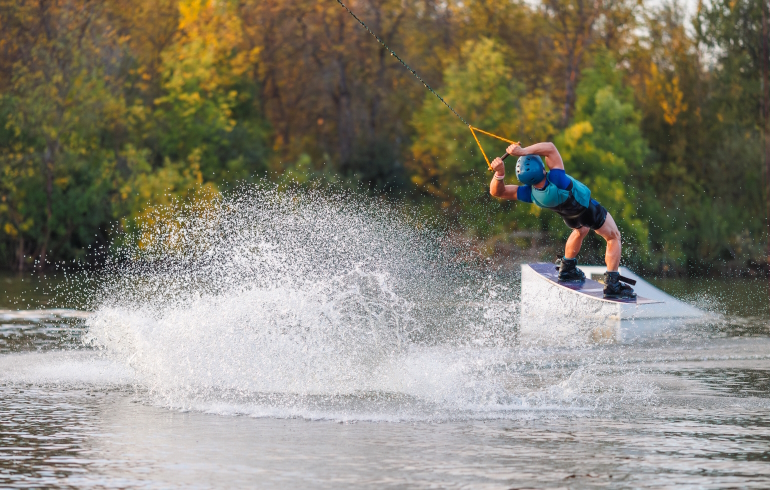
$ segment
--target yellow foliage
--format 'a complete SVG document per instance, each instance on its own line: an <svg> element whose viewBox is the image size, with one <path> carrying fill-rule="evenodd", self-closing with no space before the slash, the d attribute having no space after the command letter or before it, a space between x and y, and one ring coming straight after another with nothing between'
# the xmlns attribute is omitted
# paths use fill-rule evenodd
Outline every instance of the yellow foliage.
<svg viewBox="0 0 770 490"><path fill-rule="evenodd" d="M200 170L200 152L195 150L184 164L175 164L167 160L159 170L140 172L120 189L121 198L126 202L128 209L128 216L122 220L124 227L137 225L141 231L139 239L139 246L145 248L156 244L157 237L153 231L160 225L171 230L179 226L174 219L181 202L204 210L211 205L220 195L216 185L212 183L203 184L203 176ZM144 166L140 156L134 152L127 157L134 160L132 164L140 168Z"/></svg>
<svg viewBox="0 0 770 490"><path fill-rule="evenodd" d="M70 179L68 176L63 176L65 177L61 177L54 180L54 183L57 187L64 188L68 186Z"/></svg>
<svg viewBox="0 0 770 490"><path fill-rule="evenodd" d="M210 4L210 2L203 0L184 0L179 2L179 10L180 16L179 25L179 29L182 30L186 29L190 26L194 26L195 22L199 19L201 11L205 4Z"/></svg>
<svg viewBox="0 0 770 490"><path fill-rule="evenodd" d="M683 102L684 95L679 86L679 77L675 74L669 82L664 75L660 73L659 69L655 63L651 63L649 76L647 82L648 99L657 101L663 112L663 117L667 124L674 126L680 113L687 111L688 105Z"/></svg>
<svg viewBox="0 0 770 490"><path fill-rule="evenodd" d="M18 230L10 223L5 223L4 228L5 233L11 237L16 238L18 234Z"/></svg>
<svg viewBox="0 0 770 490"><path fill-rule="evenodd" d="M588 121L584 121L575 124L566 129L563 134L564 141L567 149L575 147L580 139L585 135L593 133L593 125Z"/></svg>

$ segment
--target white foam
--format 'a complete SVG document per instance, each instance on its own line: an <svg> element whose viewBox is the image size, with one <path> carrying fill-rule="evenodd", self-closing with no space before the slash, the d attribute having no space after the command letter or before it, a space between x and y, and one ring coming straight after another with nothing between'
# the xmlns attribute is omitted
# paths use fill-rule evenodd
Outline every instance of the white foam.
<svg viewBox="0 0 770 490"><path fill-rule="evenodd" d="M0 356L0 382L21 383L40 385L46 384L67 385L88 385L100 388L108 386L131 384L134 380L134 372L125 364L99 356L95 351L50 351L38 353L19 353Z"/></svg>
<svg viewBox="0 0 770 490"><path fill-rule="evenodd" d="M182 206L158 217L152 225L127 238L120 257L103 280L94 314L87 319L87 341L113 360L132 368L136 380L158 404L176 408L264 416L296 416L344 419L401 419L481 416L492 417L528 410L585 410L608 405L620 397L621 384L597 391L601 353L584 354L593 347L584 343L562 353L516 344L516 302L508 278L484 275L461 266L448 243L437 234L420 228L418 217L404 216L382 201L369 202L349 194L310 192L283 192L259 187L243 189L233 197L204 206Z"/></svg>

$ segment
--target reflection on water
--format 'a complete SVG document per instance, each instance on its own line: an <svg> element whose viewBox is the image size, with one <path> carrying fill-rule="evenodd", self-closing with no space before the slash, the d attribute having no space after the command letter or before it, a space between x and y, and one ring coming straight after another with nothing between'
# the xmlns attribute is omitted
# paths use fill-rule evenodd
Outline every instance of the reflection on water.
<svg viewBox="0 0 770 490"><path fill-rule="evenodd" d="M62 390L26 385L4 385L0 399L0 480L5 485L17 487L54 487L84 472L93 456L89 448L89 437L94 435L94 421L98 419L98 403L92 403L88 392L75 389Z"/></svg>
<svg viewBox="0 0 770 490"><path fill-rule="evenodd" d="M723 368L711 368L695 370L691 372L685 371L674 372L673 374L697 380L705 385L716 394L721 393L725 396L734 397L753 397L770 398L770 370L764 369L739 369L727 367Z"/></svg>
<svg viewBox="0 0 770 490"><path fill-rule="evenodd" d="M90 316L88 312L64 309L52 309L48 310L0 310L0 354L14 352L33 351L57 348L64 349L83 348L81 337L86 329L81 321Z"/></svg>
<svg viewBox="0 0 770 490"><path fill-rule="evenodd" d="M291 419L232 417L169 411L137 403L131 394L70 389L4 387L0 407L5 416L0 424L3 446L0 452L0 479L8 485L121 487L139 485L154 487L180 486L285 488L290 487L354 488L363 486L406 486L508 488L512 486L597 485L624 488L684 485L722 487L765 488L770 482L769 455L770 419L768 404L755 401L725 402L719 398L664 396L665 406L642 413L619 413L611 416L574 418L550 414L501 420L411 424L362 422L351 424Z"/></svg>

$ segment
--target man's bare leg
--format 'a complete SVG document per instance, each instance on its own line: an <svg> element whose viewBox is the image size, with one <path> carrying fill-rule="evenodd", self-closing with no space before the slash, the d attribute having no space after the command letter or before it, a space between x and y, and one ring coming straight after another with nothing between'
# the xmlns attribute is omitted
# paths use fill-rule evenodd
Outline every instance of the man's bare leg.
<svg viewBox="0 0 770 490"><path fill-rule="evenodd" d="M608 212L604 224L595 232L605 239L607 243L605 259L608 272L617 272L619 267L621 252L621 237L617 225L612 217Z"/></svg>
<svg viewBox="0 0 770 490"><path fill-rule="evenodd" d="M583 228L573 230L566 243L565 249L565 253L564 257L568 259L572 259L576 258L581 248L583 240L590 230L590 228L586 227L581 227Z"/></svg>

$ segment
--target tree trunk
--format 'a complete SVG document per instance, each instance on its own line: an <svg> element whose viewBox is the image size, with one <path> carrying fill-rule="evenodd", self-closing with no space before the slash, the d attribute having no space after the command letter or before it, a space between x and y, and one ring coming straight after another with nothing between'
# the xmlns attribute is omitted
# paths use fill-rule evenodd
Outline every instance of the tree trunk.
<svg viewBox="0 0 770 490"><path fill-rule="evenodd" d="M340 162L344 165L350 159L354 137L352 121L351 95L347 83L344 66L341 62L340 65L340 75L339 94L336 98L337 102L338 118L338 141L340 157Z"/></svg>
<svg viewBox="0 0 770 490"><path fill-rule="evenodd" d="M576 97L576 87L580 77L581 66L586 49L591 45L596 21L601 16L603 7L597 1L571 0L547 0L546 7L553 15L551 23L559 40L557 44L557 55L563 60L565 96L561 123L563 127L567 127L571 119Z"/></svg>
<svg viewBox="0 0 770 490"><path fill-rule="evenodd" d="M287 111L284 96L276 69L279 64L275 57L276 48L274 46L281 45L276 34L276 29L274 19L270 18L267 26L264 30L264 44L268 47L262 54L265 61L264 65L267 67L265 74L261 81L262 93L262 98L265 108L275 107L278 117L274 119L281 122L279 123L276 131L280 136L283 144L289 144L292 126L292 111Z"/></svg>
<svg viewBox="0 0 770 490"><path fill-rule="evenodd" d="M763 2L762 9L762 38L761 42L762 64L762 101L761 105L762 113L762 120L764 124L764 149L765 169L767 182L768 216L767 256L766 261L766 272L770 282L770 77L769 73L770 67L770 39L770 2ZM768 293L770 299L770 285L769 283Z"/></svg>
<svg viewBox="0 0 770 490"><path fill-rule="evenodd" d="M387 83L385 77L387 70L386 63L390 53L383 47L377 46L378 50L378 61L375 78L374 88L370 105L369 126L369 141L373 142L378 136L379 123L382 104L384 97L382 93L382 87L386 87ZM406 14L406 8L404 6L395 18L388 31L384 32L382 37L389 46L391 41L395 37L400 25ZM383 9L380 3L371 5L374 12L374 20L373 24L375 32L383 32L381 14Z"/></svg>
<svg viewBox="0 0 770 490"><path fill-rule="evenodd" d="M23 272L24 268L24 238L20 231L19 236L19 244L17 253L18 265L18 271L19 273Z"/></svg>
<svg viewBox="0 0 770 490"><path fill-rule="evenodd" d="M570 122L571 114L571 110L575 102L575 93L578 74L579 63L573 51L568 56L567 67L565 77L566 84L565 87L565 103L562 116L562 125L565 129Z"/></svg>
<svg viewBox="0 0 770 490"><path fill-rule="evenodd" d="M380 64L376 78L377 80L377 84L374 88L370 104L370 108L368 133L369 141L372 142L378 137L378 129L380 116L380 112L382 96L378 88L384 86L383 81L384 81L383 56L380 56Z"/></svg>
<svg viewBox="0 0 770 490"><path fill-rule="evenodd" d="M55 157L58 150L58 141L48 141L46 145L46 149L44 153L43 162L45 181L46 203L46 220L44 226L44 235L39 257L39 262L38 267L41 271L45 266L51 234L52 217L53 186Z"/></svg>
<svg viewBox="0 0 770 490"><path fill-rule="evenodd" d="M344 166L349 160L351 156L354 137L354 132L352 116L351 95L347 78L347 63L344 57L341 53L337 53L335 61L338 69L339 77L338 81L337 92L333 98L335 102L338 117L337 119L338 144L340 159L340 163ZM340 45L344 45L344 22L339 22L339 37Z"/></svg>

